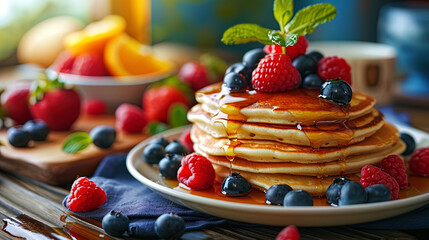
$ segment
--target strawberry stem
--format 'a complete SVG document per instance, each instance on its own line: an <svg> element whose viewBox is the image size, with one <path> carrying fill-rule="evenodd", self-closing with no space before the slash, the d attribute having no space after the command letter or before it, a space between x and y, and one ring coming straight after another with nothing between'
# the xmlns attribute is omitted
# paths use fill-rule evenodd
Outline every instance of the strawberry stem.
<svg viewBox="0 0 429 240"><path fill-rule="evenodd" d="M286 47L282 47L282 54L286 54Z"/></svg>

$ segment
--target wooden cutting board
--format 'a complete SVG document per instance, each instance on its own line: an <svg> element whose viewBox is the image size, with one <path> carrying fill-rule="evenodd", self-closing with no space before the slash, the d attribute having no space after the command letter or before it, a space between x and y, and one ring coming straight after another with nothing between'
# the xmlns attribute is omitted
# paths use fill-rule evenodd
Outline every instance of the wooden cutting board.
<svg viewBox="0 0 429 240"><path fill-rule="evenodd" d="M114 126L115 121L114 116L81 116L74 125L72 131L58 132L50 132L47 141L43 142L37 142L31 141L28 148L14 148L8 143L6 130L0 131L0 141L5 145L0 147L0 168L5 170L32 178L49 184L58 185L67 184L73 182L78 176L90 176L94 171L100 161L106 156L113 153L126 153L138 143L148 137L142 133L138 134L126 134L118 132L116 140L112 147L108 149L100 149L91 144L87 149L75 154L70 154L62 152L62 145L65 139L72 133L78 131L89 132L94 126L105 125Z"/></svg>

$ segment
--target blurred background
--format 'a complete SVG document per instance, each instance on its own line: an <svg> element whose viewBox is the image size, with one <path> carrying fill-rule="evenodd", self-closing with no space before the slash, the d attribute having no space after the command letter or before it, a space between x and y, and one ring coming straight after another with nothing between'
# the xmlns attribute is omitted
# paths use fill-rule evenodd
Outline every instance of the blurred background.
<svg viewBox="0 0 429 240"><path fill-rule="evenodd" d="M239 60L244 52L255 47L262 47L257 42L235 46L225 46L220 40L224 31L229 27L238 23L257 23L264 27L275 29L278 27L272 12L272 4L265 0L158 0L154 1L144 0L0 0L0 66L11 66L22 63L35 63L45 67L51 64L61 50L61 41L66 34L80 29L89 23L100 19L109 14L120 14L127 20L127 33L144 44L155 46L164 54L181 64L196 57L203 52L214 52L230 63ZM398 83L398 88L375 89L377 91L387 91L388 96L396 94L405 97L417 97L413 104L428 107L429 85L429 26L429 1L371 0L329 0L337 9L338 15L333 21L318 27L307 39L316 46L321 41L353 41L388 44L394 48L395 71L391 84ZM311 4L322 2L317 0L295 0L295 11ZM68 18L58 18L41 27L40 23L59 16L68 16ZM385 102L390 104L390 96ZM34 32L36 24L39 28Z"/></svg>

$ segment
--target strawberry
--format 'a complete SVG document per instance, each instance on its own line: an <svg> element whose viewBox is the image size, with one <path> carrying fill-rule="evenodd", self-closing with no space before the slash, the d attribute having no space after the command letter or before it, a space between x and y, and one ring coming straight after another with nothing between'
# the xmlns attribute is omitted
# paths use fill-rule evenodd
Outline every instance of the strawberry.
<svg viewBox="0 0 429 240"><path fill-rule="evenodd" d="M2 104L6 113L8 117L15 121L18 124L23 124L32 118L30 111L29 104L30 86L32 85L25 83L17 84L10 87L6 90L2 96Z"/></svg>
<svg viewBox="0 0 429 240"><path fill-rule="evenodd" d="M180 69L178 76L180 80L190 85L193 91L196 91L210 84L209 75L209 73L205 66L199 63L195 62L188 62L183 65Z"/></svg>
<svg viewBox="0 0 429 240"><path fill-rule="evenodd" d="M103 58L101 55L94 53L87 53L76 57L76 59L74 62L72 72L73 74L89 76L104 76L108 75L105 67Z"/></svg>
<svg viewBox="0 0 429 240"><path fill-rule="evenodd" d="M121 105L116 109L115 113L116 121L115 125L117 129L128 133L137 133L142 131L146 125L147 123L146 117L144 112L138 107L134 105L125 103Z"/></svg>
<svg viewBox="0 0 429 240"><path fill-rule="evenodd" d="M107 109L106 105L103 101L96 99L91 99L84 102L83 110L85 114L92 115L102 115L106 113Z"/></svg>
<svg viewBox="0 0 429 240"><path fill-rule="evenodd" d="M30 110L35 119L43 120L49 127L52 131L60 131L69 130L73 123L76 121L80 114L80 98L77 92L72 89L66 89L64 83L60 83L58 79L50 80L45 77L41 79L36 80L36 87L32 93Z"/></svg>
<svg viewBox="0 0 429 240"><path fill-rule="evenodd" d="M75 61L75 57L70 54L70 52L66 51L64 51L60 53L60 54L56 59L54 63L51 66L52 69L58 72L65 73L72 73L73 69L73 66Z"/></svg>
<svg viewBox="0 0 429 240"><path fill-rule="evenodd" d="M148 121L160 121L166 123L168 122L168 115L169 109L173 104L177 103L181 103L188 107L189 107L189 102L185 94L176 88L168 85L163 86L154 88L149 88L143 96L142 105L147 117Z"/></svg>

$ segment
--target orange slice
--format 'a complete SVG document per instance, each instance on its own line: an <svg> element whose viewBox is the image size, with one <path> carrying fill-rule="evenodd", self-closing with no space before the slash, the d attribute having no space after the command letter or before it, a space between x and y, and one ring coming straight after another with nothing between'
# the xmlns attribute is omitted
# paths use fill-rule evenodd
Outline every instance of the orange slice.
<svg viewBox="0 0 429 240"><path fill-rule="evenodd" d="M166 72L170 71L172 67L171 63L157 58L153 53L149 47L141 44L136 40L126 34L122 34L116 37L107 43L104 54L104 59L105 65L112 76L119 76L142 75L159 72Z"/></svg>
<svg viewBox="0 0 429 240"><path fill-rule="evenodd" d="M83 30L72 33L66 36L64 42L65 48L71 52L75 56L91 52L96 52L102 54L104 50L105 46L109 40L119 35L124 32L126 24L125 20L121 17L116 15L110 15L97 22L93 22L86 26Z"/></svg>

